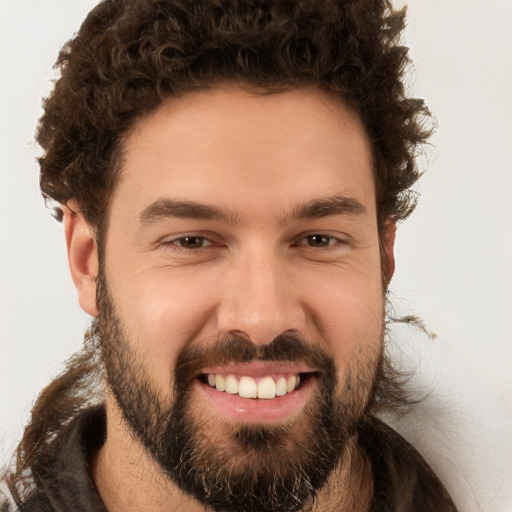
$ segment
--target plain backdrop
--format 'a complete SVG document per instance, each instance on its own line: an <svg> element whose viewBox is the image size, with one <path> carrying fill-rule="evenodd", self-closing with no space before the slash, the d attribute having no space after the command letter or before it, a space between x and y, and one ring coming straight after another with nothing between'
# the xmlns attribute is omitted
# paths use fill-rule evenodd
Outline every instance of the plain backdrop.
<svg viewBox="0 0 512 512"><path fill-rule="evenodd" d="M468 433L477 424L481 437L496 445L512 433L512 0L411 0L405 42L410 48L414 65L409 71L409 90L415 96L425 98L439 125L430 149L421 158L421 166L428 170L418 187L422 199L414 215L399 228L396 251L397 270L391 286L393 299L402 314L418 314L437 338L426 343L436 355L430 362L430 374L448 389L452 373L463 376L453 385L455 394L463 397L474 410L466 419ZM63 361L81 345L83 332L89 321L78 305L68 270L62 227L47 213L38 190L37 148L33 138L43 96L51 89L52 65L60 48L72 35L96 0L0 0L0 437L0 465L8 459L22 431L37 392L61 369ZM481 499L458 498L465 510L506 511L504 497L492 504L491 491L483 489ZM503 469L511 458L507 445L483 450L483 456L505 450ZM479 475L467 477L474 491L483 478ZM450 470L440 464L437 468L442 473ZM413 439L417 428L408 427Z"/></svg>

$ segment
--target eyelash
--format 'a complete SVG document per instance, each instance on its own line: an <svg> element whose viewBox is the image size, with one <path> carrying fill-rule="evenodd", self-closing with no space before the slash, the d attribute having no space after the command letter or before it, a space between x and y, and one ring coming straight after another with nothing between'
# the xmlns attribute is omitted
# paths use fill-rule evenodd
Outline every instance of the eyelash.
<svg viewBox="0 0 512 512"><path fill-rule="evenodd" d="M191 252L197 252L204 248L209 247L215 245L208 237L201 235L186 235L164 242L164 245L171 247L174 250L184 251ZM198 239L201 243L201 247L192 248L182 247L181 243L188 239ZM209 243L206 245L202 245L205 241Z"/></svg>
<svg viewBox="0 0 512 512"><path fill-rule="evenodd" d="M203 235L186 235L164 242L164 245L178 252L187 252L185 253L199 252L204 249L216 245L211 239ZM330 250L347 243L345 240L320 232L300 236L297 241L292 243L292 247L305 246L309 248L316 249ZM182 242L188 239L196 239L201 245L198 247L183 247ZM311 241L318 236L325 245L312 246L307 243L303 244L302 242L306 240ZM203 244L209 242L205 245Z"/></svg>
<svg viewBox="0 0 512 512"><path fill-rule="evenodd" d="M301 242L310 238L310 242L314 238L318 237L322 239L327 239L326 245L313 246L308 244L308 247L315 249L321 249L328 250L334 248L335 246L342 245L346 243L346 241L337 237L323 233L319 232L317 233L313 233L303 236L302 237L296 245L301 245Z"/></svg>

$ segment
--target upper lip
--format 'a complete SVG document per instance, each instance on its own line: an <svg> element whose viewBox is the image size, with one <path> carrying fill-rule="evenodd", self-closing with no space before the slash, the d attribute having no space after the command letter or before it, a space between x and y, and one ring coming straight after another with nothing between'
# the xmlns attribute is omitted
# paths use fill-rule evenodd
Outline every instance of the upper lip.
<svg viewBox="0 0 512 512"><path fill-rule="evenodd" d="M315 369L303 363L287 362L277 362L255 361L248 363L234 363L222 366L205 368L201 370L200 374L237 374L256 377L261 377L276 374L289 374L310 373L315 372Z"/></svg>

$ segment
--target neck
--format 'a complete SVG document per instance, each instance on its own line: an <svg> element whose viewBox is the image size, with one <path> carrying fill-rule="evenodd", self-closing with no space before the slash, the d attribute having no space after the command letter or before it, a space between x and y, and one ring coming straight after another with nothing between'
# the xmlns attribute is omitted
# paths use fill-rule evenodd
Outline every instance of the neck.
<svg viewBox="0 0 512 512"><path fill-rule="evenodd" d="M107 399L107 440L93 460L92 468L94 481L108 512L166 512L170 510L178 512L213 512L179 489L151 457L131 432L118 408L112 400ZM360 455L361 451L354 440L350 445L357 448L348 449L337 468L332 473L328 482L318 493L318 499L310 512L362 512L368 510L371 501L373 486L370 463Z"/></svg>
<svg viewBox="0 0 512 512"><path fill-rule="evenodd" d="M92 465L93 478L102 500L108 512L156 512L172 510L178 512L204 512L204 508L194 500L190 498L174 485L147 452L140 442L134 436L125 421L120 410L111 396L107 396L106 405L107 429L106 441L94 459Z"/></svg>

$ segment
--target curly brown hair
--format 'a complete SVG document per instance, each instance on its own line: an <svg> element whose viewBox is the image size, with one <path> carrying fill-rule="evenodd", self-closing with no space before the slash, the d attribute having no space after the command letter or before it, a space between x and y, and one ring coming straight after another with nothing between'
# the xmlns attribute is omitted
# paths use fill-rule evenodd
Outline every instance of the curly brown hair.
<svg viewBox="0 0 512 512"><path fill-rule="evenodd" d="M373 148L377 206L380 228L390 216L400 219L406 218L415 206L415 196L409 190L420 176L414 160L417 148L430 134L424 127L429 114L422 101L406 97L403 82L404 70L408 62L407 49L400 45L400 34L404 24L404 11L395 12L387 0L182 0L103 0L87 17L75 38L65 45L56 63L62 74L44 105L44 112L36 138L46 153L40 160L42 194L62 204L74 199L91 225L99 229L108 216L109 199L120 170L123 137L139 117L157 107L164 98L177 96L198 88L208 88L220 82L233 82L265 94L293 88L313 85L340 97L358 112L363 121Z"/></svg>

